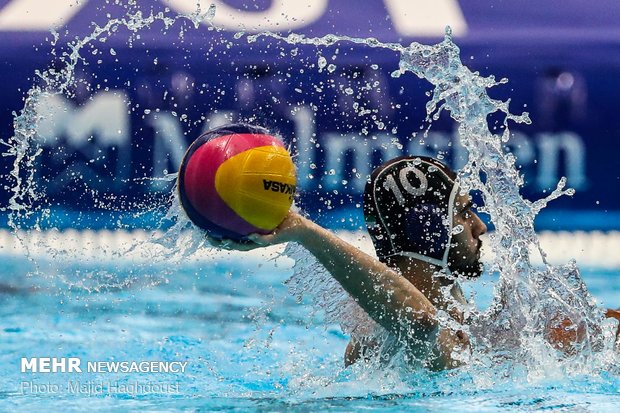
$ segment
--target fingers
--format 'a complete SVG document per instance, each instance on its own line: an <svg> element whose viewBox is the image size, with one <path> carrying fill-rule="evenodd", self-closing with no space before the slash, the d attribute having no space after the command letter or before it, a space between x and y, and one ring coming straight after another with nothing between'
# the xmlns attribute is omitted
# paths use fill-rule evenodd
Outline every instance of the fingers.
<svg viewBox="0 0 620 413"><path fill-rule="evenodd" d="M224 249L228 249L229 245L228 240L215 238L207 234L205 237L208 243L212 246L218 248Z"/></svg>
<svg viewBox="0 0 620 413"><path fill-rule="evenodd" d="M217 248L229 250L246 251L252 250L258 247L265 247L290 241L294 238L291 234L295 231L296 227L302 225L302 216L291 210L280 225L269 234L259 234L257 233L251 234L241 241L236 241L224 238L216 238L206 233L205 236L210 245Z"/></svg>
<svg viewBox="0 0 620 413"><path fill-rule="evenodd" d="M220 239L214 237L207 234L204 235L210 245L216 248L232 251L248 251L256 248L259 246L251 242L239 242L229 239L224 238Z"/></svg>
<svg viewBox="0 0 620 413"><path fill-rule="evenodd" d="M274 234L263 235L255 233L256 234L252 234L248 235L248 239L252 241L256 244L260 246L268 246L273 244L275 240L275 238Z"/></svg>

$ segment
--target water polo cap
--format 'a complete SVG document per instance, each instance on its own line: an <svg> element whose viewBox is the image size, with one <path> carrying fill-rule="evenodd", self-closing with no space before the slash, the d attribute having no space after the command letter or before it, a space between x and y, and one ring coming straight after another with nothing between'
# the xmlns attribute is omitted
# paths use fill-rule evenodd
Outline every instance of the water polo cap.
<svg viewBox="0 0 620 413"><path fill-rule="evenodd" d="M454 203L458 190L457 178L455 173L442 163L430 157L417 156L409 157L405 156L393 159L374 170L366 186L364 196L364 212L366 224L378 257L382 261L391 256L406 256L421 260L447 269L447 263L452 232Z"/></svg>

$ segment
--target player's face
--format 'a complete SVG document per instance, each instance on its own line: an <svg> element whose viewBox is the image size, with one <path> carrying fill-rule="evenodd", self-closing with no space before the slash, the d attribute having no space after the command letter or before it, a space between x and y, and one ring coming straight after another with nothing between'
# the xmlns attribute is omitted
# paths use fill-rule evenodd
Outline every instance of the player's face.
<svg viewBox="0 0 620 413"><path fill-rule="evenodd" d="M487 227L472 209L473 205L470 196L466 195L458 195L455 201L453 224L453 228L457 229L452 236L451 246L448 258L448 268L456 275L470 278L482 275L483 268L480 257L482 242L479 237L487 231ZM462 226L462 232L457 230Z"/></svg>

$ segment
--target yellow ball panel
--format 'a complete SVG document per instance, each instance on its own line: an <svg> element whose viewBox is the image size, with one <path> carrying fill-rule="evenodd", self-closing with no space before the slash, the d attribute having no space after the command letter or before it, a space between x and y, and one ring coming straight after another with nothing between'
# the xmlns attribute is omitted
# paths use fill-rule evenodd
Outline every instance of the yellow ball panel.
<svg viewBox="0 0 620 413"><path fill-rule="evenodd" d="M262 146L245 151L234 156L222 163L216 172L215 181L216 190L225 203L242 218L255 227L269 231L275 229L283 220L291 206L296 186L296 177L295 168L289 153L284 148L276 146Z"/></svg>

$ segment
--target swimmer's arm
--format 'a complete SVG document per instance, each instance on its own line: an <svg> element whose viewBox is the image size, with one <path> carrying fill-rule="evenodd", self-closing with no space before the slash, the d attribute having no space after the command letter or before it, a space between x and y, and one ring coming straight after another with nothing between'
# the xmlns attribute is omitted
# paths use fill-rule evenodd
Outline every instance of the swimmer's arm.
<svg viewBox="0 0 620 413"><path fill-rule="evenodd" d="M420 341L435 341L435 359L431 368L441 369L461 364L452 357L454 350L466 349L469 345L468 339L449 329L440 328L436 318L437 310L429 300L412 284L391 268L339 238L327 230L296 213L290 212L278 228L268 235L253 234L248 237L257 245L245 244L237 244L228 240L209 239L214 246L224 248L245 250L287 242L297 242L309 251L376 322L408 343L414 348L420 345Z"/></svg>
<svg viewBox="0 0 620 413"><path fill-rule="evenodd" d="M372 318L386 329L404 338L427 339L437 330L436 310L430 301L416 288L396 271L341 239L332 233L309 220L295 213L291 213L277 230L272 234L264 236L252 236L251 239L262 245L267 245L290 241L297 242L314 255L317 259ZM416 337L408 337L413 330L422 336ZM414 323L416 328L411 328Z"/></svg>

